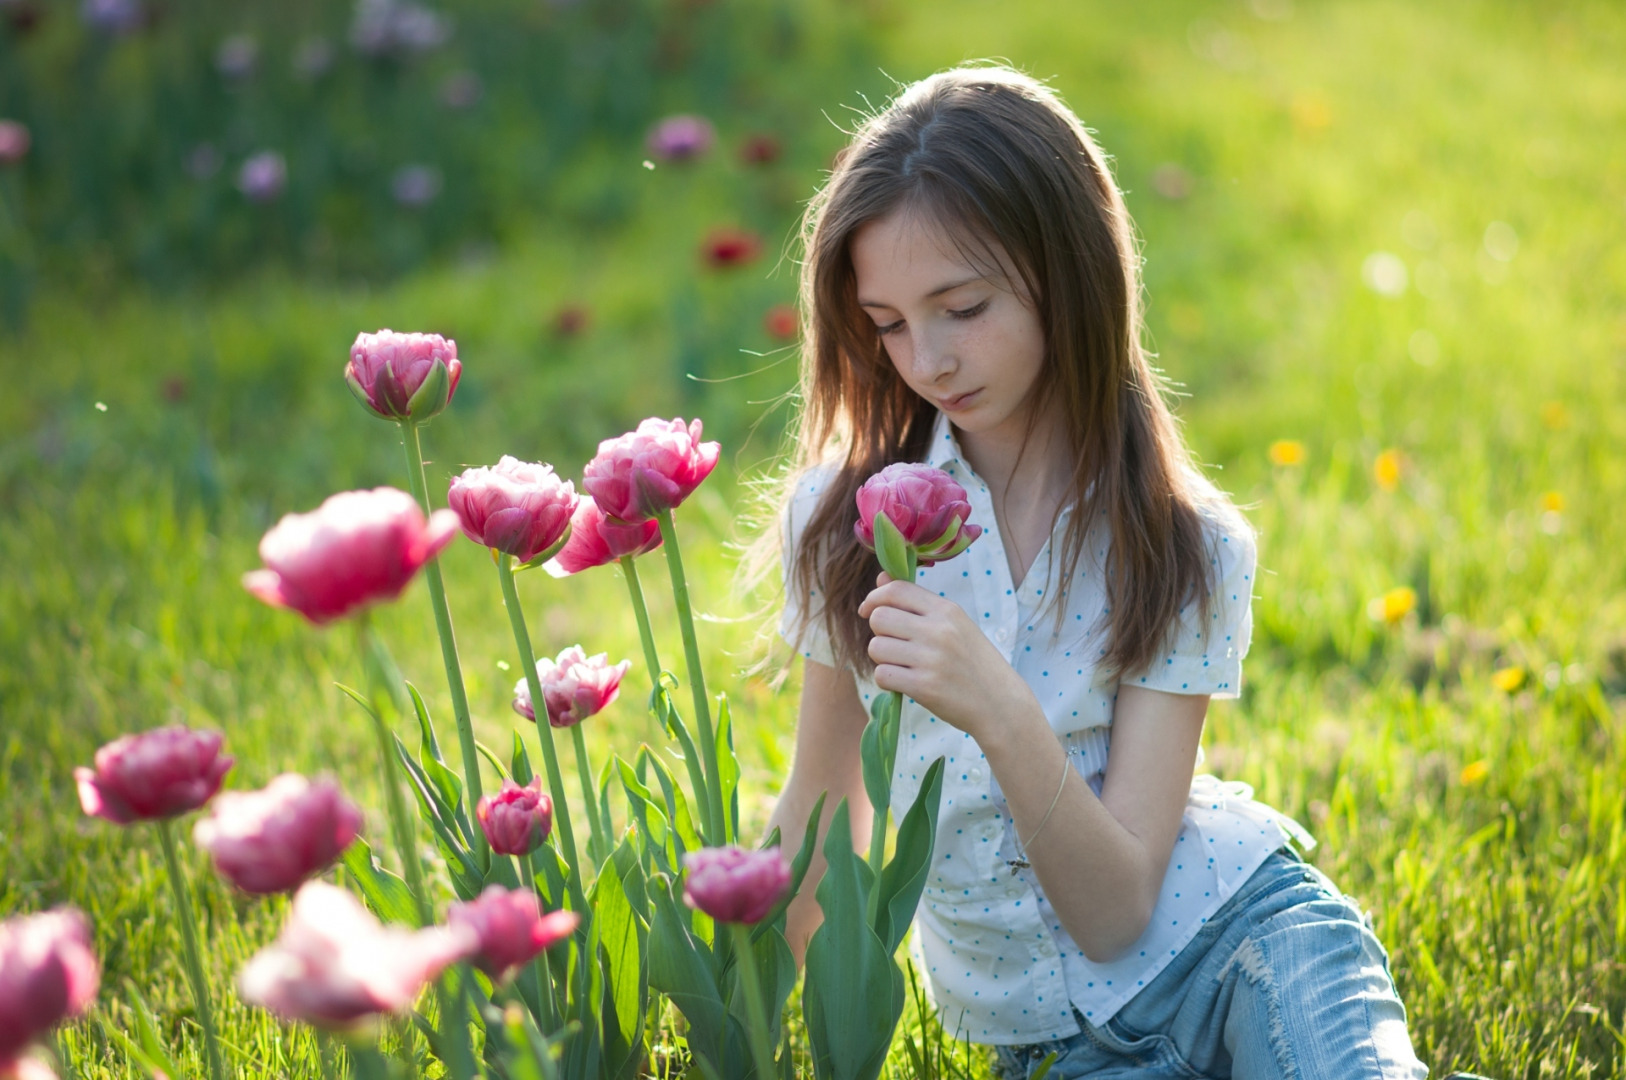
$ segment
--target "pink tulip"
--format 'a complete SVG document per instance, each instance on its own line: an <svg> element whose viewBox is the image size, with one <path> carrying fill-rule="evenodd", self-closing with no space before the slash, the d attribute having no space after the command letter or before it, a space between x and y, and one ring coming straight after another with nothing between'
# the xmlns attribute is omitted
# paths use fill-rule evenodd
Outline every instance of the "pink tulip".
<svg viewBox="0 0 1626 1080"><path fill-rule="evenodd" d="M295 895L290 916L277 941L255 955L238 975L242 999L286 1018L330 1030L350 1029L371 1015L404 1011L414 1002L421 990L447 966L472 955L480 942L468 926L443 926L414 931L380 924L348 891L319 881L310 881Z"/></svg>
<svg viewBox="0 0 1626 1080"><path fill-rule="evenodd" d="M702 848L688 853L684 861L685 873L684 902L721 922L753 924L764 919L790 887L791 867L778 848L751 851L730 844L724 847Z"/></svg>
<svg viewBox="0 0 1626 1080"><path fill-rule="evenodd" d="M74 770L82 808L87 815L101 817L116 824L175 817L203 806L218 790L234 759L220 753L223 737L215 731L194 731L179 724L120 737L97 750L94 769L79 767Z"/></svg>
<svg viewBox="0 0 1626 1080"><path fill-rule="evenodd" d="M481 797L476 805L476 817L492 849L500 854L527 857L545 841L551 832L553 805L551 797L542 791L542 777L536 776L524 788L505 778L498 793Z"/></svg>
<svg viewBox="0 0 1626 1080"><path fill-rule="evenodd" d="M358 400L381 418L425 422L446 408L455 392L461 373L455 342L437 334L399 333L384 328L375 334L359 333L351 348L344 378Z"/></svg>
<svg viewBox="0 0 1626 1080"><path fill-rule="evenodd" d="M562 577L615 561L623 557L634 557L653 551L661 545L659 523L652 518L640 522L624 523L608 518L591 496L580 496L572 518L569 538L554 558L544 564L544 569L556 577Z"/></svg>
<svg viewBox="0 0 1626 1080"><path fill-rule="evenodd" d="M717 442L700 443L702 424L698 419L687 425L680 419L666 420L651 418L644 420L635 431L600 442L597 456L584 467L583 486L607 516L626 522L643 521L680 505L716 467L720 449Z"/></svg>
<svg viewBox="0 0 1626 1080"><path fill-rule="evenodd" d="M87 919L76 909L64 908L33 915L19 916L0 922L0 1076L13 1069L18 1076L28 1076L31 1059L21 1058L24 1048L65 1020L81 1015L97 993L100 974Z"/></svg>
<svg viewBox="0 0 1626 1080"><path fill-rule="evenodd" d="M315 624L324 624L367 604L397 597L416 573L456 535L458 519L452 510L437 510L426 521L415 499L395 488L333 494L314 512L287 515L261 539L259 551L267 568L244 575L243 583L249 591L271 605L296 610Z"/></svg>
<svg viewBox="0 0 1626 1080"><path fill-rule="evenodd" d="M448 913L448 926L470 928L478 938L478 950L472 957L472 962L494 980L501 981L515 968L530 961L542 952L569 938L580 920L575 912L560 910L543 915L535 894L522 890L510 890L498 885L489 885L474 901L452 904Z"/></svg>
<svg viewBox="0 0 1626 1080"><path fill-rule="evenodd" d="M327 868L353 841L363 820L360 810L343 796L334 780L322 778L313 783L298 774L282 774L261 791L224 793L213 803L210 814L194 827L194 842L212 855L217 870L244 892L263 895L292 890L309 877Z"/></svg>
<svg viewBox="0 0 1626 1080"><path fill-rule="evenodd" d="M451 481L447 503L457 514L463 533L475 542L528 563L548 553L566 538L578 500L572 482L559 478L550 465L526 463L505 455L495 467L470 468Z"/></svg>
<svg viewBox="0 0 1626 1080"><path fill-rule="evenodd" d="M966 523L971 510L964 488L943 470L923 464L896 463L886 467L866 481L856 494L860 517L854 527L858 539L866 548L875 549L874 523L878 514L885 513L907 543L916 549L919 566L929 566L962 553L981 533L981 527Z"/></svg>
<svg viewBox="0 0 1626 1080"><path fill-rule="evenodd" d="M702 117L684 114L667 117L658 123L649 133L646 145L653 156L665 161L675 162L686 161L704 154L715 142L715 132L711 123Z"/></svg>
<svg viewBox="0 0 1626 1080"><path fill-rule="evenodd" d="M617 698L620 684L632 663L626 659L615 665L607 663L607 654L602 653L589 657L578 644L564 649L555 660L540 658L537 662L538 677L551 727L569 728L603 710ZM521 679L516 685L513 709L534 722L535 714L527 679Z"/></svg>

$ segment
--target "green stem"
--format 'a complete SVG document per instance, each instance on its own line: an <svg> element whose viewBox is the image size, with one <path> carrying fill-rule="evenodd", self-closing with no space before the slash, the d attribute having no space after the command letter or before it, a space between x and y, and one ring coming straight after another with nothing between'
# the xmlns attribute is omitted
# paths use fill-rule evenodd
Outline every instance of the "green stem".
<svg viewBox="0 0 1626 1080"><path fill-rule="evenodd" d="M554 821L559 831L571 878L570 882L575 909L585 916L586 907L580 863L571 822L569 808L551 725L548 720L531 642L513 577L511 556L500 556L497 561L497 567L511 626L530 694L550 789L554 799Z"/></svg>
<svg viewBox="0 0 1626 1080"><path fill-rule="evenodd" d="M438 557L426 564L425 571L458 732L466 784L468 820L476 820L476 806L482 794L479 760L459 659L455 636L447 603ZM404 420L401 425L409 465L408 472L413 494L427 515L431 513L420 441L416 423ZM488 855L489 847L482 831L476 830L475 841L483 853Z"/></svg>
<svg viewBox="0 0 1626 1080"><path fill-rule="evenodd" d="M758 1080L771 1080L775 1077L773 1052L754 953L751 946L749 926L739 923L731 923L730 928L733 936L736 968L740 974L750 1026L749 1037Z"/></svg>
<svg viewBox="0 0 1626 1080"><path fill-rule="evenodd" d="M579 723L571 727L577 769L588 816L591 833L588 842L589 858L596 867L608 856L608 842L604 824L601 819L597 797L583 732Z"/></svg>
<svg viewBox="0 0 1626 1080"><path fill-rule="evenodd" d="M628 587L644 653L644 659L652 685L652 690L659 690L661 670L647 608L633 556L624 556L619 559ZM650 715L654 719L654 710Z"/></svg>
<svg viewBox="0 0 1626 1080"><path fill-rule="evenodd" d="M663 508L656 516L662 536L681 629L687 666L699 730L706 782L705 801L703 818L707 825L705 836L709 845L720 846L728 842L725 811L723 807L716 743L701 666L689 595L671 511Z"/></svg>
<svg viewBox="0 0 1626 1080"><path fill-rule="evenodd" d="M386 698L399 708L399 689L388 674L394 663L381 639L374 634L369 620L364 616L357 623L364 663L374 692L369 694L374 706L370 713L384 769L386 805L394 841L401 859L408 887L413 896L422 927L432 925L434 918L417 851L412 818L408 813L401 789L403 778L392 734L384 722L382 707Z"/></svg>
<svg viewBox="0 0 1626 1080"><path fill-rule="evenodd" d="M198 1018L202 1028L212 1080L224 1080L226 1074L218 1043L218 1038L200 951L194 908L175 843L173 820L161 819L158 824L162 847L174 896L177 920L181 929L185 959Z"/></svg>
<svg viewBox="0 0 1626 1080"><path fill-rule="evenodd" d="M538 1024L550 1031L557 1031L558 1025L551 973L546 952L540 954L533 960L539 987L540 1014L537 1018ZM540 901L535 882L534 870L530 855L516 857L524 887Z"/></svg>

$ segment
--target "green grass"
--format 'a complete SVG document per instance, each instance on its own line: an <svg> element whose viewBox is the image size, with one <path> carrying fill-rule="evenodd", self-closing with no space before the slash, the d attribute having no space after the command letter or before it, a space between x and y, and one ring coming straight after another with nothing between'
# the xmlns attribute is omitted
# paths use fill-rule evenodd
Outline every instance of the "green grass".
<svg viewBox="0 0 1626 1080"><path fill-rule="evenodd" d="M1626 141L1626 17L1610 5L1298 3L1287 20L1260 20L1246 3L999 9L957 0L921 7L876 0L854 17L878 63L902 80L975 56L1002 56L1054 82L1112 154L1144 240L1152 335L1194 446L1261 531L1261 572L1244 698L1210 711L1209 766L1303 821L1322 841L1311 858L1374 915L1425 1062L1503 1077L1626 1077L1626 528L1626 306ZM885 96L888 80L873 70L835 86L784 73L796 165L768 187L720 161L688 177L657 171L619 226L558 224L479 260L432 266L376 291L267 276L200 297L157 296L135 283L93 306L67 286L44 292L27 337L5 341L0 453L0 914L71 901L91 914L108 977L95 1015L119 1024L123 980L133 979L196 1067L201 1063L154 837L82 819L70 772L114 734L175 719L222 728L239 762L232 785L255 786L283 769L333 770L369 809L369 836L384 834L367 729L332 683L360 679L350 639L260 606L237 585L265 526L342 488L403 480L394 431L360 413L338 383L345 346L360 328L438 328L457 335L468 369L455 406L425 434L434 488L459 468L510 452L578 473L594 442L650 413L700 415L725 442L726 467L682 517L712 683L737 701L747 821L761 825L789 762L796 690L738 674L754 655L753 604L729 592L738 484L774 450L793 367L759 329L762 308L791 296L794 266L768 258L731 278L695 277L692 246L707 224L754 198L774 254L841 135L819 115ZM224 1031L259 1072L304 1075L313 1049L234 1001L230 975L276 928L280 907L236 899L196 863ZM488 744L506 741L516 663L489 560L461 541L443 559L477 729ZM539 652L574 643L637 657L636 633L611 570L564 582L521 578ZM384 634L446 728L450 712L424 589L418 585L382 617ZM960 1075L931 1059L950 1039L910 1013L893 1056L898 1076ZM632 746L647 733L638 671L625 698L590 729L595 753ZM91 1019L65 1034L84 1077L134 1075ZM1401 256L1413 284L1393 299L1362 286L1361 263L1375 250ZM567 299L591 304L593 329L568 343L545 335L547 314ZM1418 591L1418 609L1392 627L1369 618L1368 601L1399 584ZM1511 224L1520 244L1506 264L1484 253L1490 222ZM1167 162L1190 176L1185 199L1158 196L1152 177ZM1265 448L1283 437L1306 444L1303 466L1272 468ZM1374 459L1391 448L1406 462L1396 491L1375 483ZM659 609L663 656L678 657L674 621ZM1527 674L1511 693L1491 680L1511 667ZM166 402L163 380L184 377L185 400Z"/></svg>

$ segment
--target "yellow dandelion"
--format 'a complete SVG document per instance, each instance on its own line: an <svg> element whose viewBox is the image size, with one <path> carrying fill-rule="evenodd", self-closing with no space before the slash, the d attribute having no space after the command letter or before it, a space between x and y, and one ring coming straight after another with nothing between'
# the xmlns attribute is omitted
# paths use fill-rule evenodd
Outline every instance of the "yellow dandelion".
<svg viewBox="0 0 1626 1080"><path fill-rule="evenodd" d="M1551 400L1542 404L1540 408L1541 419L1544 425L1551 430L1560 430L1567 426L1569 419L1567 409L1563 402L1555 400Z"/></svg>
<svg viewBox="0 0 1626 1080"><path fill-rule="evenodd" d="M1394 449L1387 449L1378 454L1373 465L1374 480L1383 491L1392 492L1398 489L1402 475L1403 459L1399 451Z"/></svg>
<svg viewBox="0 0 1626 1080"><path fill-rule="evenodd" d="M1525 668L1516 665L1499 669L1492 674L1491 681L1496 688L1507 694L1512 694L1518 690L1524 685L1527 675Z"/></svg>
<svg viewBox="0 0 1626 1080"><path fill-rule="evenodd" d="M1565 507L1565 501L1562 493L1555 491L1548 491L1541 496L1541 505L1544 512L1556 514L1561 513Z"/></svg>
<svg viewBox="0 0 1626 1080"><path fill-rule="evenodd" d="M1487 760L1479 759L1468 763L1463 767L1459 775L1460 783L1464 785L1472 785L1484 780L1490 771L1490 766Z"/></svg>
<svg viewBox="0 0 1626 1080"><path fill-rule="evenodd" d="M1367 604L1367 613L1372 620L1390 625L1397 624L1415 609L1418 597L1415 590L1406 586L1399 586L1389 590L1382 595L1374 598Z"/></svg>
<svg viewBox="0 0 1626 1080"><path fill-rule="evenodd" d="M1304 444L1297 440L1283 439L1273 442L1268 449L1268 457L1272 464L1281 467L1295 467L1303 464L1307 457L1307 450Z"/></svg>

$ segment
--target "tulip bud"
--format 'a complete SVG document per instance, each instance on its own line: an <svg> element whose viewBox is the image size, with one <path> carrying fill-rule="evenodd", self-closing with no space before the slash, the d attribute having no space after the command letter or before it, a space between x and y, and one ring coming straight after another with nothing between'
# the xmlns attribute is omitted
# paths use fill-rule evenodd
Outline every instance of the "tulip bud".
<svg viewBox="0 0 1626 1080"><path fill-rule="evenodd" d="M700 443L702 424L698 419L687 425L680 419L668 421L649 417L634 431L600 443L596 457L584 468L583 486L606 515L624 522L643 521L680 505L716 467L720 450L717 442Z"/></svg>
<svg viewBox="0 0 1626 1080"><path fill-rule="evenodd" d="M569 537L557 554L542 566L553 577L563 577L626 557L635 557L656 550L662 543L658 522L653 519L628 523L618 522L607 517L591 496L581 496L571 520Z"/></svg>
<svg viewBox="0 0 1626 1080"><path fill-rule="evenodd" d="M351 349L344 377L359 402L384 419L422 423L439 414L451 400L460 377L461 365L457 358L456 343L437 334L399 333L384 328L375 334L359 333Z"/></svg>
<svg viewBox="0 0 1626 1080"><path fill-rule="evenodd" d="M426 520L413 497L392 487L333 494L314 512L286 515L262 539L259 550L267 568L244 576L244 587L269 604L295 610L317 625L329 622L369 603L396 598L417 572L457 534L458 516L451 510L437 510Z"/></svg>
<svg viewBox="0 0 1626 1080"><path fill-rule="evenodd" d="M448 506L457 513L461 529L468 538L486 547L516 557L521 563L533 564L552 556L566 541L578 500L572 482L560 479L549 465L522 462L505 455L495 467L471 468L452 480L448 495Z"/></svg>
<svg viewBox="0 0 1626 1080"><path fill-rule="evenodd" d="M943 470L922 464L894 463L868 479L856 493L859 515L854 531L860 543L877 552L886 571L894 578L908 578L904 562L905 548L912 550L918 566L929 566L960 554L982 533L981 527L965 523L971 509L964 488Z"/></svg>
<svg viewBox="0 0 1626 1080"><path fill-rule="evenodd" d="M689 852L684 859L685 879L683 895L685 903L721 922L754 924L765 918L789 889L792 868L778 848L751 851L730 844L724 847L702 848Z"/></svg>
<svg viewBox="0 0 1626 1080"><path fill-rule="evenodd" d="M478 940L478 948L472 957L473 963L494 980L501 982L516 968L569 937L574 931L581 917L572 911L561 910L543 915L535 894L521 890L510 890L495 884L489 886L473 901L452 904L448 912L448 926L472 929Z"/></svg>
<svg viewBox="0 0 1626 1080"><path fill-rule="evenodd" d="M194 842L212 855L217 871L245 892L263 895L292 890L309 877L327 868L353 841L362 823L361 811L343 796L334 780L323 778L313 783L296 774L282 774L261 791L224 793L213 803L210 814L194 827Z"/></svg>
<svg viewBox="0 0 1626 1080"><path fill-rule="evenodd" d="M194 731L178 724L122 737L101 747L95 755L94 769L81 767L74 770L83 812L119 824L174 817L203 806L218 790L234 758L220 754L222 735L212 731Z"/></svg>
<svg viewBox="0 0 1626 1080"><path fill-rule="evenodd" d="M541 790L542 778L537 775L524 788L505 778L497 794L480 797L476 806L476 816L491 848L500 854L524 857L529 855L544 843L551 831L553 807L552 798Z"/></svg>
<svg viewBox="0 0 1626 1080"><path fill-rule="evenodd" d="M617 664L608 664L606 652L589 657L578 644L564 649L555 661L542 658L537 661L537 671L551 727L570 728L604 709L617 697L620 683L630 668L630 661L624 660ZM536 717L527 680L523 679L516 684L513 706L516 712L534 721Z"/></svg>
<svg viewBox="0 0 1626 1080"><path fill-rule="evenodd" d="M98 991L100 972L87 919L76 909L64 908L33 915L19 916L0 922L0 1076L15 1068L24 1077L33 1060L20 1058L26 1047L64 1021L82 1015Z"/></svg>

